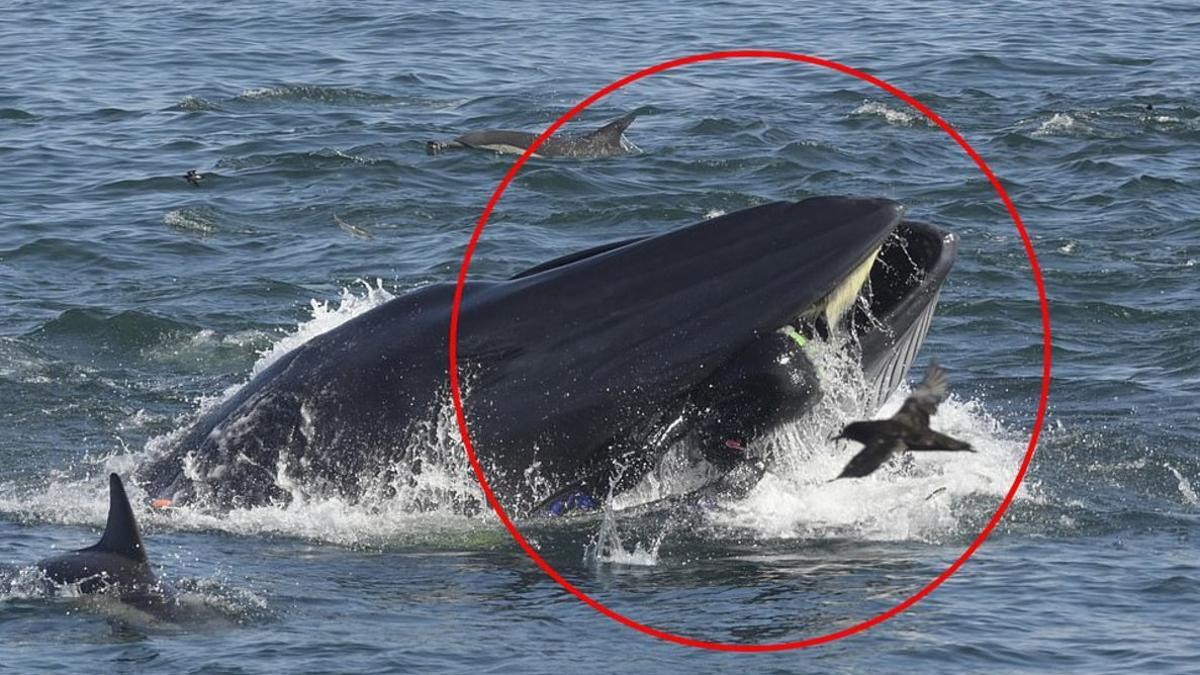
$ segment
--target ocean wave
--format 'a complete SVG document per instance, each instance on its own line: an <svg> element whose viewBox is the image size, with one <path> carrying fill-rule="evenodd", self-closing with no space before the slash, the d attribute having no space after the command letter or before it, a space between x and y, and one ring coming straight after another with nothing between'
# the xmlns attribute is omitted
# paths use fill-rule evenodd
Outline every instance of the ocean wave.
<svg viewBox="0 0 1200 675"><path fill-rule="evenodd" d="M896 108L879 101L865 101L850 112L850 117L872 117L881 119L890 125L906 127L919 126L936 127L934 123L917 110L909 108Z"/></svg>
<svg viewBox="0 0 1200 675"><path fill-rule="evenodd" d="M1146 174L1141 174L1127 180L1117 188L1118 194L1130 194L1138 196L1166 192L1190 192L1194 190L1187 182L1173 177L1163 177Z"/></svg>
<svg viewBox="0 0 1200 675"><path fill-rule="evenodd" d="M216 111L223 109L216 103L197 95L187 95L166 110L189 112Z"/></svg>
<svg viewBox="0 0 1200 675"><path fill-rule="evenodd" d="M37 115L17 108L0 108L0 120L25 121L31 121L37 119Z"/></svg>
<svg viewBox="0 0 1200 675"><path fill-rule="evenodd" d="M353 154L334 148L324 148L315 151L266 154L258 154L234 157L222 157L216 164L216 168L240 171L269 167L290 170L326 170L349 166L390 166L396 168L401 168L394 160L383 158L374 158Z"/></svg>
<svg viewBox="0 0 1200 675"><path fill-rule="evenodd" d="M1069 113L1054 113L1051 117L1043 121L1031 135L1035 136L1088 136L1094 133L1093 129Z"/></svg>
<svg viewBox="0 0 1200 675"><path fill-rule="evenodd" d="M761 122L748 123L733 119L724 118L705 117L689 125L687 132L691 134L722 136L742 131L755 126L761 126Z"/></svg>
<svg viewBox="0 0 1200 675"><path fill-rule="evenodd" d="M10 337L0 337L0 382L6 381L27 384L49 384L55 382L54 378L62 375L51 360L17 339Z"/></svg>
<svg viewBox="0 0 1200 675"><path fill-rule="evenodd" d="M244 90L232 100L236 102L251 104L299 103L309 103L332 106L390 105L400 101L397 97L356 88L302 84L249 88Z"/></svg>
<svg viewBox="0 0 1200 675"><path fill-rule="evenodd" d="M172 229L199 234L203 236L211 236L220 231L219 219L215 211L206 207L185 207L178 209L174 209L165 213L162 220L163 224Z"/></svg>
<svg viewBox="0 0 1200 675"><path fill-rule="evenodd" d="M1186 106L1175 109L1149 109L1139 106L1124 105L1115 107L1067 111L1057 111L1031 121L1024 121L1023 125L1037 124L1029 136L1038 138L1061 137L1088 139L1130 139L1149 134L1173 135L1190 139L1200 128L1200 114Z"/></svg>
<svg viewBox="0 0 1200 675"><path fill-rule="evenodd" d="M44 323L25 337L39 345L52 346L58 353L88 355L93 358L116 359L142 354L143 350L173 339L194 333L197 329L190 324L136 310L114 312L90 308L73 308L60 313L56 318Z"/></svg>

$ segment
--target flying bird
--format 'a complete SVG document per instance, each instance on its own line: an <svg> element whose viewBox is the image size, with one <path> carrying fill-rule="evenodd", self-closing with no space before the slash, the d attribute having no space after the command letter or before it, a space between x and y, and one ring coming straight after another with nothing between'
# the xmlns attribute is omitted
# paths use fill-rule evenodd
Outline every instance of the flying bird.
<svg viewBox="0 0 1200 675"><path fill-rule="evenodd" d="M867 476L875 471L895 453L905 451L975 451L970 444L930 429L929 420L947 393L948 381L945 372L936 362L931 362L923 380L905 401L898 412L889 419L858 421L848 424L836 438L856 441L866 446L852 458L837 478L855 478Z"/></svg>

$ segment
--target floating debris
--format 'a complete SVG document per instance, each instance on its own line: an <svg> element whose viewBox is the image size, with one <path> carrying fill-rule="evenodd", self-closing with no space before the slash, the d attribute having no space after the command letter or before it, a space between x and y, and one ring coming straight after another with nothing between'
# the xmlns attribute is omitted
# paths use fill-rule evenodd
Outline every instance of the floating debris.
<svg viewBox="0 0 1200 675"><path fill-rule="evenodd" d="M373 234L363 227L346 222L335 213L333 217L334 222L340 226L342 230L355 237L363 239L374 239Z"/></svg>

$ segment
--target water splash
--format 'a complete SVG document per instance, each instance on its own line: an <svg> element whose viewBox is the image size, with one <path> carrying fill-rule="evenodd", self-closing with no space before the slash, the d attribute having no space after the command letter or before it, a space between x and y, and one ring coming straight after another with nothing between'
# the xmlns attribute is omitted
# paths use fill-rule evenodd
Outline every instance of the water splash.
<svg viewBox="0 0 1200 675"><path fill-rule="evenodd" d="M1200 506L1200 498L1192 486L1190 481L1171 465L1164 463L1164 465L1175 477L1178 482L1177 486L1180 493L1189 504L1193 506Z"/></svg>
<svg viewBox="0 0 1200 675"><path fill-rule="evenodd" d="M286 334L259 355L260 357L253 367L249 379L252 379L284 355L315 337L327 332L360 315L393 299L396 297L384 288L381 279L376 279L374 285L360 279L360 288L365 292L360 295L355 293L353 288L343 288L336 304L323 300L311 299L309 310L310 318L299 325L296 330Z"/></svg>
<svg viewBox="0 0 1200 675"><path fill-rule="evenodd" d="M1007 491L1021 462L1021 442L985 411L980 401L963 401L952 395L940 405L932 423L938 430L971 443L978 453L904 453L864 479L833 480L859 447L852 442L830 440L847 423L856 419L887 417L897 411L909 392L905 386L891 395L878 412L866 408L870 389L859 373L855 358L827 345L818 345L813 356L826 396L803 422L781 428L764 442L775 461L765 479L745 498L713 513L713 522L726 528L747 531L760 538L846 538L887 541L913 540L938 542L960 534L960 525L972 521L979 507L977 497L1002 497Z"/></svg>
<svg viewBox="0 0 1200 675"><path fill-rule="evenodd" d="M1054 113L1050 118L1042 122L1032 135L1041 137L1046 136L1052 136L1085 134L1092 131L1087 125L1067 113Z"/></svg>
<svg viewBox="0 0 1200 675"><path fill-rule="evenodd" d="M663 524L647 545L640 541L635 541L632 549L627 547L620 532L620 522L614 505L616 501L611 486L604 507L600 527L591 543L585 547L584 561L595 566L607 564L648 567L657 565L659 558L659 550L665 538L672 530L670 519ZM613 484L618 483L626 468L622 467L614 478Z"/></svg>

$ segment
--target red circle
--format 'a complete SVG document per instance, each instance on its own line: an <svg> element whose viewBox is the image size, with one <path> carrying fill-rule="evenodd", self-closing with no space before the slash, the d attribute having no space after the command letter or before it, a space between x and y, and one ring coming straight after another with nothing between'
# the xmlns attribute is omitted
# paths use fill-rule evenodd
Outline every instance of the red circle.
<svg viewBox="0 0 1200 675"><path fill-rule="evenodd" d="M985 541L1010 505L1029 467L1043 425L1048 400L1051 366L1051 336L1049 310L1044 285L1034 249L1016 208L993 172L966 140L930 109L900 89L872 75L830 60L797 53L762 50L735 50L696 54L660 63L622 78L593 93L551 124L514 163L499 184L481 215L466 249L458 276L449 329L449 378L457 422L468 457L488 501L516 542L541 569L571 594L600 613L624 625L660 639L693 647L736 652L765 652L803 648L834 641L862 631L898 615L925 597L953 575ZM807 639L790 642L747 644L706 641L679 635L638 622L608 608L567 581L530 545L509 518L491 489L470 440L461 398L457 361L458 321L465 281L473 253L484 227L503 193L530 156L565 123L587 107L619 88L654 74L690 64L729 58L779 59L806 63L823 67L856 77L886 91L919 111L935 123L971 157L991 183L1006 207L1024 244L1039 297L1043 331L1043 369L1039 403L1026 452L1014 482L997 510L978 536L946 570L914 594L889 610L846 628Z"/></svg>

